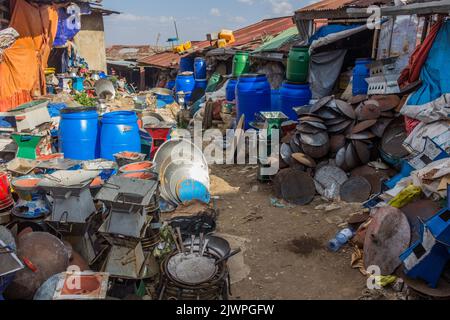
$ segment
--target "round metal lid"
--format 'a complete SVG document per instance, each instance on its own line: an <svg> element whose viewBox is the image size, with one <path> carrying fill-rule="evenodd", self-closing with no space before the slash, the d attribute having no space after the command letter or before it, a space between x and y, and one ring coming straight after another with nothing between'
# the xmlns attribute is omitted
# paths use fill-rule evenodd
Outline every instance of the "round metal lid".
<svg viewBox="0 0 450 320"><path fill-rule="evenodd" d="M364 264L367 269L370 266L379 266L382 275L391 275L401 264L400 255L410 246L411 232L410 226L406 217L399 209L388 206L373 209L371 213L372 217L372 221L368 227L364 244Z"/></svg>
<svg viewBox="0 0 450 320"><path fill-rule="evenodd" d="M360 203L368 200L371 194L372 187L370 183L363 177L357 176L359 177L353 177L349 179L341 185L340 192L340 196L342 201L349 203Z"/></svg>

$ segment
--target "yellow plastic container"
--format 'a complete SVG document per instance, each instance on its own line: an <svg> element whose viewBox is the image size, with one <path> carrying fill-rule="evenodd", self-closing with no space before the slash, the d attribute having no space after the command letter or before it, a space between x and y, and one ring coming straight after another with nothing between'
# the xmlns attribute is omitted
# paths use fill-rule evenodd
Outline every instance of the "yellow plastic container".
<svg viewBox="0 0 450 320"><path fill-rule="evenodd" d="M224 29L219 33L219 38L221 39L225 39L228 43L236 41L234 36L233 31Z"/></svg>
<svg viewBox="0 0 450 320"><path fill-rule="evenodd" d="M228 42L224 39L219 39L217 42L217 47L220 48L226 47L227 43Z"/></svg>
<svg viewBox="0 0 450 320"><path fill-rule="evenodd" d="M185 42L183 46L185 47L184 48L185 51L191 49L192 47L192 43L189 41Z"/></svg>

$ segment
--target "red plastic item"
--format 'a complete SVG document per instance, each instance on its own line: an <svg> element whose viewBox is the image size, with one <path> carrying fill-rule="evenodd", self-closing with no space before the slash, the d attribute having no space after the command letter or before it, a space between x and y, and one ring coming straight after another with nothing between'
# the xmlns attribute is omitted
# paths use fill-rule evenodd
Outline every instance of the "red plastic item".
<svg viewBox="0 0 450 320"><path fill-rule="evenodd" d="M171 128L165 128L167 127L163 128L145 128L145 129L149 134L152 138L152 143L150 155L150 158L153 159L155 154L158 149L163 143L167 141Z"/></svg>
<svg viewBox="0 0 450 320"><path fill-rule="evenodd" d="M14 204L14 202L10 189L10 185L7 174L5 172L1 172L0 175L0 210L2 210L9 207Z"/></svg>

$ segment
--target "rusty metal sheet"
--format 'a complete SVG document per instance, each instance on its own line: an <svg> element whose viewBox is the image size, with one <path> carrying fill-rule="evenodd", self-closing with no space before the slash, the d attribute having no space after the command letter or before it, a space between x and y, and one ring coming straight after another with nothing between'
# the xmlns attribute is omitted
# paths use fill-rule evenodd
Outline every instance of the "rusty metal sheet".
<svg viewBox="0 0 450 320"><path fill-rule="evenodd" d="M330 142L329 141L328 133L324 132L318 132L320 133L312 134L308 134L302 133L300 136L300 141L304 144L306 144L312 146L319 147L325 145Z"/></svg>
<svg viewBox="0 0 450 320"><path fill-rule="evenodd" d="M38 269L35 273L28 267L17 272L13 281L5 292L8 299L15 300L31 300L38 289L45 281L53 275L65 271L69 265L69 253L63 242L51 234L42 232L31 232L20 237L17 244L18 256L22 258L26 258Z"/></svg>
<svg viewBox="0 0 450 320"><path fill-rule="evenodd" d="M291 203L298 205L305 205L309 203L314 199L316 192L315 188L314 181L309 174L297 170L291 169L287 169L289 170L283 178L281 182L281 192L283 199Z"/></svg>
<svg viewBox="0 0 450 320"><path fill-rule="evenodd" d="M390 118L394 118L395 117L395 113L390 111L384 111L386 112L381 112L380 115L380 117Z"/></svg>
<svg viewBox="0 0 450 320"><path fill-rule="evenodd" d="M355 111L352 106L348 103L342 100L335 100L337 108L346 116L351 119L356 119L356 116Z"/></svg>
<svg viewBox="0 0 450 320"><path fill-rule="evenodd" d="M320 99L312 106L311 111L313 113L314 113L319 110L324 106L328 104L328 103L334 99L334 96L328 96Z"/></svg>
<svg viewBox="0 0 450 320"><path fill-rule="evenodd" d="M352 143L348 143L347 147L346 148L345 159L345 163L347 167L347 168L351 169L356 167L359 163L359 160L356 154L355 148L354 147Z"/></svg>
<svg viewBox="0 0 450 320"><path fill-rule="evenodd" d="M401 210L389 206L372 209L372 221L368 228L364 244L364 264L366 269L370 266L379 266L382 275L391 275L401 264L400 255L409 247L411 238L411 230L407 219Z"/></svg>
<svg viewBox="0 0 450 320"><path fill-rule="evenodd" d="M349 104L355 105L359 104L364 101L368 99L368 96L366 95L359 95L355 96L352 96L348 101Z"/></svg>
<svg viewBox="0 0 450 320"><path fill-rule="evenodd" d="M336 133L336 134L344 132L348 127L352 125L353 121L354 120L347 120L339 124L330 126L328 128L328 132L332 133Z"/></svg>
<svg viewBox="0 0 450 320"><path fill-rule="evenodd" d="M371 99L376 100L378 103L379 107L382 112L392 110L396 108L400 103L401 99L398 96L394 95L375 95L377 96L372 96Z"/></svg>
<svg viewBox="0 0 450 320"><path fill-rule="evenodd" d="M375 137L375 133L374 135L373 133L368 131L363 131L365 132L362 132L354 134L350 134L346 136L347 139L354 140L364 140L371 139Z"/></svg>
<svg viewBox="0 0 450 320"><path fill-rule="evenodd" d="M331 126L340 124L344 122L349 121L349 119L340 115L339 116L329 120L326 120L325 123L327 126Z"/></svg>
<svg viewBox="0 0 450 320"><path fill-rule="evenodd" d="M330 146L329 142L322 146L313 146L306 144L302 143L303 154L304 153L315 159L319 159L324 157L328 154Z"/></svg>
<svg viewBox="0 0 450 320"><path fill-rule="evenodd" d="M367 164L369 161L370 163L370 154L371 156L370 150L368 145L361 141L357 140L352 140L352 143L356 152L357 155L362 164Z"/></svg>
<svg viewBox="0 0 450 320"><path fill-rule="evenodd" d="M357 118L360 121L368 120L377 119L381 116L381 111L377 105L373 104L368 104L366 101L366 104L362 104L355 110Z"/></svg>
<svg viewBox="0 0 450 320"><path fill-rule="evenodd" d="M340 114L336 112L329 108L323 108L316 113L316 115L325 120L331 120L341 116Z"/></svg>
<svg viewBox="0 0 450 320"><path fill-rule="evenodd" d="M343 183L340 189L340 196L341 200L350 203L360 203L364 202L370 198L371 192L371 184L363 177L352 177Z"/></svg>
<svg viewBox="0 0 450 320"><path fill-rule="evenodd" d="M325 124L319 122L313 121L302 121L301 124L308 124L310 126L323 130L327 130L327 128Z"/></svg>
<svg viewBox="0 0 450 320"><path fill-rule="evenodd" d="M320 129L312 126L306 123L302 123L297 126L297 130L302 133L313 134L317 133L322 131L324 129Z"/></svg>
<svg viewBox="0 0 450 320"><path fill-rule="evenodd" d="M339 149L336 155L336 165L341 168L345 170L347 170L348 169L345 162L346 146L344 145L343 147Z"/></svg>
<svg viewBox="0 0 450 320"><path fill-rule="evenodd" d="M408 155L409 153L402 145L406 138L407 138L407 134L405 128L403 124L399 122L392 122L385 131L382 140L381 145L381 149L386 153L391 156L398 158L402 158Z"/></svg>
<svg viewBox="0 0 450 320"><path fill-rule="evenodd" d="M303 153L295 153L293 154L292 155L293 160L294 159L301 164L311 168L315 168L317 165L314 159L307 155Z"/></svg>
<svg viewBox="0 0 450 320"><path fill-rule="evenodd" d="M450 299L450 282L442 277L439 281L436 288L431 288L425 281L418 279L413 279L408 277L404 272L404 268L405 267L401 266L396 273L399 277L403 279L406 285L407 285L415 291L427 297L432 297L438 299Z"/></svg>
<svg viewBox="0 0 450 320"><path fill-rule="evenodd" d="M375 120L366 120L358 123L353 127L352 132L353 133L358 133L366 130L371 127L377 123L377 122L376 118Z"/></svg>
<svg viewBox="0 0 450 320"><path fill-rule="evenodd" d="M324 121L320 118L316 116L301 116L303 117L299 118L300 122L304 122L302 121L309 122L316 122L323 123Z"/></svg>
<svg viewBox="0 0 450 320"><path fill-rule="evenodd" d="M375 125L370 128L371 132L375 134L376 136L380 138L384 136L383 135L386 129L394 119L388 118L379 118Z"/></svg>
<svg viewBox="0 0 450 320"><path fill-rule="evenodd" d="M314 178L316 188L317 192L328 199L336 199L339 197L340 189L341 185L348 179L347 174L343 170L336 166L330 165L324 165L316 170Z"/></svg>
<svg viewBox="0 0 450 320"><path fill-rule="evenodd" d="M432 200L426 199L419 199L401 208L401 210L406 216L408 220L411 227L412 243L420 239L419 233L420 231L420 220L425 221L438 213L442 208L439 203Z"/></svg>
<svg viewBox="0 0 450 320"><path fill-rule="evenodd" d="M346 140L345 136L341 134L337 134L339 135L332 135L329 137L330 141L330 151L333 153L340 151L338 150L345 146Z"/></svg>

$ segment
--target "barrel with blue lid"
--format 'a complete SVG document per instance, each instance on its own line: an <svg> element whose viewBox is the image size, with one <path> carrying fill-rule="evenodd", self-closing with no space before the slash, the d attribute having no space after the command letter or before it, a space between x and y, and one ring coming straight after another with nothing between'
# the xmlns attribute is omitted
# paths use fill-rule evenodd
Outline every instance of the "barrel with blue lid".
<svg viewBox="0 0 450 320"><path fill-rule="evenodd" d="M353 70L352 92L354 96L359 95L366 95L368 91L368 83L365 79L370 77L370 71L369 66L372 61L370 58L362 58L355 61L355 66Z"/></svg>
<svg viewBox="0 0 450 320"><path fill-rule="evenodd" d="M98 158L99 154L99 129L98 114L95 107L70 107L60 110L61 118L58 135L59 151L64 154L65 158L77 160L92 160Z"/></svg>
<svg viewBox="0 0 450 320"><path fill-rule="evenodd" d="M291 119L295 121L298 120L298 114L292 109L295 107L299 107L303 106L308 105L312 98L312 94L309 84L301 84L289 82L285 81L282 85L280 89L280 98L281 110L277 110L282 112Z"/></svg>
<svg viewBox="0 0 450 320"><path fill-rule="evenodd" d="M194 73L195 79L206 79L207 75L207 69L206 62L205 58L201 57L196 57L194 61Z"/></svg>
<svg viewBox="0 0 450 320"><path fill-rule="evenodd" d="M194 76L192 72L185 72L178 74L176 80L176 91L177 93L182 91L186 94L185 99L186 103L190 101L190 99L192 92L195 88L195 81Z"/></svg>
<svg viewBox="0 0 450 320"><path fill-rule="evenodd" d="M236 86L238 81L238 79L237 77L233 77L229 79L229 80L226 87L226 100L230 102L234 101L235 99Z"/></svg>
<svg viewBox="0 0 450 320"><path fill-rule="evenodd" d="M168 89L171 90L175 87L176 81L174 80L170 80L166 83L166 87L164 87Z"/></svg>
<svg viewBox="0 0 450 320"><path fill-rule="evenodd" d="M249 122L250 123L255 121L255 114L256 114L262 111L271 111L271 87L266 76L263 74L244 74L239 77L236 89L236 98L237 120L238 122L243 114L245 117L245 129L250 128Z"/></svg>
<svg viewBox="0 0 450 320"><path fill-rule="evenodd" d="M101 138L101 158L109 160L114 160L114 154L126 151L133 152L141 152L141 147L139 130L137 122L138 118L135 112L129 111L117 111L104 114L102 119Z"/></svg>
<svg viewBox="0 0 450 320"><path fill-rule="evenodd" d="M182 57L181 59L180 57L179 68L179 72L194 72L194 58L192 57Z"/></svg>

